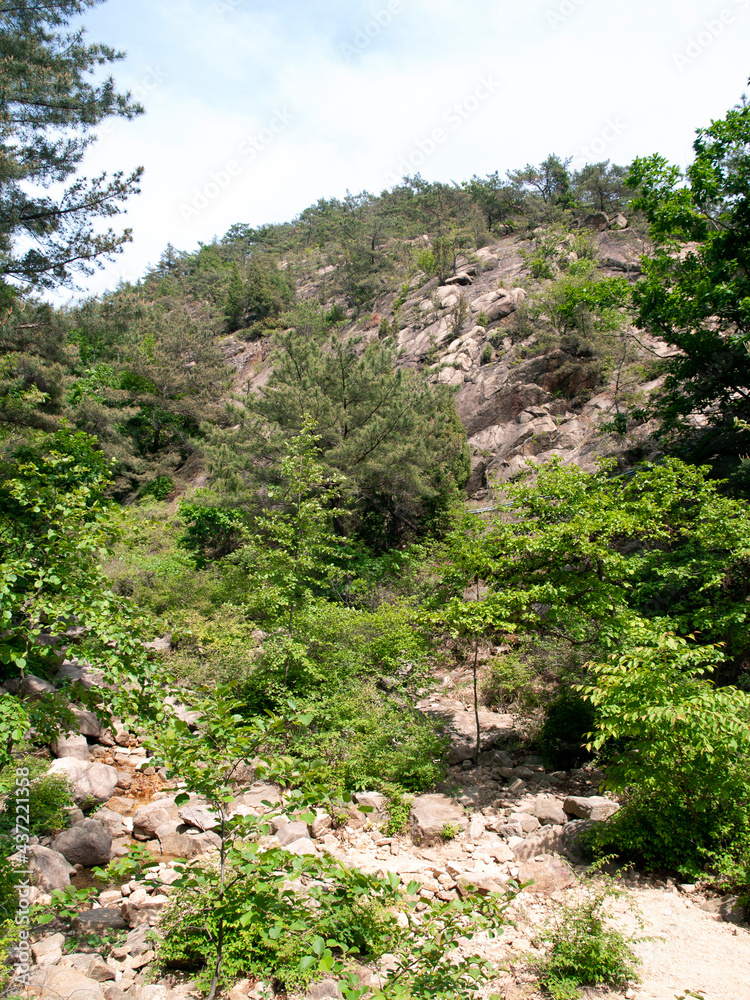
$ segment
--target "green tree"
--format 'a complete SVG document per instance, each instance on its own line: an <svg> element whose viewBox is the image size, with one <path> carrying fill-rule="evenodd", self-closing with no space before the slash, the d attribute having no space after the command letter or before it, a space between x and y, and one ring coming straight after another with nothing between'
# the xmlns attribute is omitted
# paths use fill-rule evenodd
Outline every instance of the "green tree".
<svg viewBox="0 0 750 1000"><path fill-rule="evenodd" d="M633 206L643 211L649 223L655 251L643 260L644 278L633 289L637 325L660 337L677 350L665 363L666 380L655 405L665 434L691 446L696 456L725 452L736 461L740 450L746 447L746 431L738 432L736 419L747 422L750 415L750 269L750 105L745 100L709 126L698 130L693 146L695 158L684 174L659 155L635 159L626 181L637 191Z"/></svg>
<svg viewBox="0 0 750 1000"><path fill-rule="evenodd" d="M644 859L652 866L669 866L694 879L706 869L744 887L750 882L750 824L747 817L750 804L750 695L731 687L717 687L712 679L723 654L716 647L697 645L694 636L682 638L646 621L634 620L622 649L603 662L592 664L592 683L583 686L584 694L597 710L597 724L591 747L603 752L608 763L606 786L624 796L625 807L594 835L602 850L612 848Z"/></svg>
<svg viewBox="0 0 750 1000"><path fill-rule="evenodd" d="M0 620L1 624L0 669L3 678L17 679L31 673L49 677L60 665L53 647L37 640L41 633L63 634L72 626L83 626L79 654L103 672L105 681L117 684L114 691L92 691L91 707L100 711L142 712L145 718L150 708L150 669L141 640L135 610L111 592L98 565L113 533L111 508L104 496L110 479L106 458L85 434L59 431L52 435L42 435L1 455L0 520ZM3 730L6 752L33 723L39 738L52 738L63 716L49 699L38 702L16 702L8 716L14 720L10 731Z"/></svg>
<svg viewBox="0 0 750 1000"><path fill-rule="evenodd" d="M42 4L27 0L20 0L0 10L0 50L3 59L0 81L0 281L48 287L70 284L73 273L91 274L92 264L115 252L130 239L130 231L96 233L92 220L118 215L127 196L137 192L141 168L126 177L120 171L111 178L104 174L91 180L78 177L55 197L42 192L51 185L64 185L75 174L100 122L112 116L131 119L144 110L127 95L118 93L111 76L98 85L88 82L86 77L125 55L105 45L83 43L83 29L64 31L73 19L102 0L56 0Z"/></svg>
<svg viewBox="0 0 750 1000"><path fill-rule="evenodd" d="M421 374L399 367L395 347L380 341L367 343L328 332L321 309L304 303L288 316L290 329L276 335L273 372L257 398L247 398L244 409L236 411L237 429L218 436L212 458L216 478L239 493L276 480L284 441L298 434L308 416L314 421L323 462L344 476L354 492L354 529L376 548L390 548L405 536L438 527L443 512L454 502L456 489L465 485L469 469L468 448L450 393L432 389Z"/></svg>

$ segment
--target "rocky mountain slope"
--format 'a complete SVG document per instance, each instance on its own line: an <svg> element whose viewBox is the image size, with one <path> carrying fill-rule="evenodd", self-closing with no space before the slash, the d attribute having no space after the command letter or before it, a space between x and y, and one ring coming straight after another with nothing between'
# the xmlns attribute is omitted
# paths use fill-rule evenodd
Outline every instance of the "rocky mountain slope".
<svg viewBox="0 0 750 1000"><path fill-rule="evenodd" d="M664 344L625 325L605 360L587 345L551 333L543 302L548 280L531 278L528 256L533 240L510 234L456 260L455 273L442 284L420 272L408 277L400 288L377 297L372 314L342 324L342 337L395 337L403 365L428 369L432 381L454 388L457 411L467 431L472 453L472 471L468 494L481 500L491 482L510 479L529 462L542 463L555 455L590 470L601 456L631 454L643 458L652 426L629 427L627 435L610 434L607 429L627 402L642 401L659 382L648 373L651 363L668 352ZM645 241L618 216L616 227L590 233L590 249L600 277L638 277ZM270 347L266 339L245 343L233 336L224 340L225 351L237 369L236 387L243 393L260 387L268 380ZM338 265L320 261L321 266L302 272L297 281L298 298L323 300L326 308L346 306L343 297L330 294ZM568 261L577 257L560 237L559 256ZM422 237L421 248L429 245L428 237Z"/></svg>

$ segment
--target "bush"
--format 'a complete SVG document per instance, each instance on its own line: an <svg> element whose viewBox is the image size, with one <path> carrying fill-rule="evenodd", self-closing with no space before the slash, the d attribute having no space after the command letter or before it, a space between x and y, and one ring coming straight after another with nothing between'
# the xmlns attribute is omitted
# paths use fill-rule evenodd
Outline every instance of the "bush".
<svg viewBox="0 0 750 1000"><path fill-rule="evenodd" d="M389 881L346 870L332 860L295 857L278 848L255 853L252 848L233 853L234 866L228 869L224 896L221 906L217 871L208 867L186 873L177 885L162 919L159 960L167 966L199 971L198 984L207 986L216 963L219 914L223 915L223 945L222 980L230 982L240 977L273 978L284 992L305 987L314 976L315 968L302 960L317 950L316 942L337 942L339 947L366 960L378 957L386 949L395 930L395 917L382 905L394 899L394 889ZM304 880L304 892L289 888L289 881Z"/></svg>
<svg viewBox="0 0 750 1000"><path fill-rule="evenodd" d="M322 695L319 700L306 702L303 709L314 712L314 720L308 728L293 735L287 749L292 755L315 764L318 781L338 790L376 789L389 794L389 786L406 793L420 793L446 776L446 741L422 714L377 690L373 684L357 684L346 693Z"/></svg>
<svg viewBox="0 0 750 1000"><path fill-rule="evenodd" d="M594 683L583 687L583 694L597 711L596 736L591 746L608 753L606 787L624 796L624 807L606 823L596 829L592 844L601 851L613 849L645 862L649 867L668 867L691 879L707 872L741 889L750 883L750 695L731 687L717 688L708 676L724 658L716 647L704 647L663 630L658 623L637 620L632 624L627 651L593 667Z"/></svg>
<svg viewBox="0 0 750 1000"><path fill-rule="evenodd" d="M622 892L610 879L596 876L596 881L589 879L583 900L579 899L574 903L562 905L552 925L542 936L551 949L539 965L540 980L546 991L556 1000L578 1000L580 986L609 986L623 990L632 980L637 979L636 968L638 961L632 950L633 939L627 937L609 924L606 909L608 899Z"/></svg>
<svg viewBox="0 0 750 1000"><path fill-rule="evenodd" d="M482 365L488 364L492 360L494 352L491 344L487 343L482 351L481 360Z"/></svg>
<svg viewBox="0 0 750 1000"><path fill-rule="evenodd" d="M481 697L484 704L491 709L501 706L513 706L518 710L524 712L536 707L540 700L537 682L537 673L533 666L517 653L512 652L493 659L482 684Z"/></svg>
<svg viewBox="0 0 750 1000"><path fill-rule="evenodd" d="M38 837L50 835L59 832L68 825L67 811L74 803L69 783L62 775L43 775L32 780L29 786L29 835ZM0 817L0 835L10 835L15 827L16 813L16 797L15 786L10 785ZM24 817L26 801L24 797Z"/></svg>

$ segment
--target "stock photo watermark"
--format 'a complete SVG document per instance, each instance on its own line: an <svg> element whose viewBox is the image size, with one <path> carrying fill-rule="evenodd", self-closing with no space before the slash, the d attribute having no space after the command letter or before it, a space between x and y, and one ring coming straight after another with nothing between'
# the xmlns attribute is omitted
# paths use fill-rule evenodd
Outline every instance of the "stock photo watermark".
<svg viewBox="0 0 750 1000"><path fill-rule="evenodd" d="M419 169L436 150L450 139L483 104L492 99L496 92L502 88L501 82L490 75L481 78L473 91L449 107L442 115L443 125L434 128L426 135L415 142L410 150L402 156L396 168L388 173L386 178L388 183L395 184L415 169Z"/></svg>
<svg viewBox="0 0 750 1000"><path fill-rule="evenodd" d="M246 0L214 0L211 6L211 8L218 17L223 18L226 14L234 11L242 5Z"/></svg>
<svg viewBox="0 0 750 1000"><path fill-rule="evenodd" d="M215 199L231 186L233 180L239 176L265 151L296 117L286 109L275 109L267 124L255 134L249 135L238 144L235 157L226 162L221 168L212 172L208 180L201 186L194 189L191 201L180 204L180 211L183 221L188 221L201 213Z"/></svg>
<svg viewBox="0 0 750 1000"><path fill-rule="evenodd" d="M571 166L575 169L580 169L588 164L601 161L609 145L617 140L627 130L628 125L616 115L606 118L605 124L599 135L588 141L588 143L579 147L573 155Z"/></svg>
<svg viewBox="0 0 750 1000"><path fill-rule="evenodd" d="M350 42L345 42L340 45L340 49L347 62L351 62L365 51L382 32L391 25L395 16L403 12L404 8L402 0L388 0L387 4L382 8L372 13L370 19L359 28L352 37Z"/></svg>
<svg viewBox="0 0 750 1000"><path fill-rule="evenodd" d="M550 26L556 29L563 24L583 6L588 0L563 0L553 9L547 11L547 19Z"/></svg>
<svg viewBox="0 0 750 1000"><path fill-rule="evenodd" d="M698 29L691 35L680 49L672 52L672 59L675 66L681 73L690 66L725 35L726 31L737 22L739 16L750 7L750 0L733 0L732 6L726 6L713 17L704 20Z"/></svg>
<svg viewBox="0 0 750 1000"><path fill-rule="evenodd" d="M14 962L14 979L16 984L28 987L30 983L31 967L30 927L31 885L29 867L29 835L30 817L29 768L20 767L16 769L15 784L15 821L13 835L16 849L14 859L23 870L25 879L17 884L19 904L15 919L18 932L18 942L12 950Z"/></svg>

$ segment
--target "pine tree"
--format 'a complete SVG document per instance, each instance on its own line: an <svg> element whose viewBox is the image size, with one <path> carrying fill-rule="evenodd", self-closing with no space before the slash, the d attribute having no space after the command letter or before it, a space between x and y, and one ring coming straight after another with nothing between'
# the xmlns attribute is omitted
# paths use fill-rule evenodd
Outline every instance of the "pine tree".
<svg viewBox="0 0 750 1000"><path fill-rule="evenodd" d="M130 238L130 230L97 232L93 221L118 215L127 196L138 191L141 167L128 176L119 171L110 177L105 173L92 179L74 176L94 136L92 130L105 119L114 116L132 119L144 111L128 94L117 93L112 76L97 85L86 80L98 68L122 59L125 54L105 45L83 43L84 29L65 31L72 19L103 0L52 0L41 5L34 0L15 0L0 7L0 259L0 285L29 285L45 288L71 284L73 274L92 274L93 264L119 250ZM44 191L51 185L66 185L61 194L53 196Z"/></svg>

